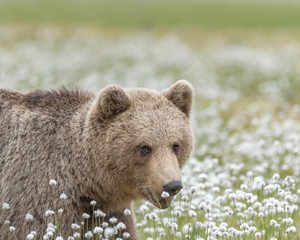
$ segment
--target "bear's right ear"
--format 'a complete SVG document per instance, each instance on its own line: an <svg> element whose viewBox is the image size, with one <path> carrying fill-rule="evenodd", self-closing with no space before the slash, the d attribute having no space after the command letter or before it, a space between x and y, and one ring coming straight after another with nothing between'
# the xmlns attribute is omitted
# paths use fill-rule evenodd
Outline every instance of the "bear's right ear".
<svg viewBox="0 0 300 240"><path fill-rule="evenodd" d="M115 85L111 85L103 89L98 96L96 100L96 105L94 105L91 113L91 117L96 117L101 121L112 119L112 118L128 109L130 105L130 101L124 90L119 86Z"/></svg>
<svg viewBox="0 0 300 240"><path fill-rule="evenodd" d="M193 88L191 84L185 80L179 80L168 89L163 91L163 95L177 107L189 118L192 105L193 95Z"/></svg>

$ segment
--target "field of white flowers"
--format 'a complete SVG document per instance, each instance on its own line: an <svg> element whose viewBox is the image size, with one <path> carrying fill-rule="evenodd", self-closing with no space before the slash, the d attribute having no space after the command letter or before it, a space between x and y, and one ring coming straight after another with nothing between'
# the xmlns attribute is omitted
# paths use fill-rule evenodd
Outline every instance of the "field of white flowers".
<svg viewBox="0 0 300 240"><path fill-rule="evenodd" d="M145 87L160 90L168 86L178 79L185 79L191 82L195 89L195 99L192 122L195 139L195 147L193 156L183 171L184 190L178 195L169 209L163 211L153 207L150 203L142 202L136 204L137 228L141 239L204 239L209 240L224 239L262 239L269 240L300 239L300 102L300 44L292 39L282 39L278 41L246 41L237 42L226 39L208 42L202 41L200 45L190 44L176 33L134 32L121 34L79 29L72 31L48 27L43 29L0 27L0 87L24 91L37 88L56 89L62 85L69 87L76 85L96 92L108 84L119 84L124 87ZM95 232L83 232L82 227L74 226L75 238L81 233L81 239L99 239L104 238L109 239L113 229L105 229L105 224L97 226L97 218L101 219L101 212L95 211ZM44 239L59 239L59 227L50 224L47 229L31 231L42 231L45 235ZM12 239L16 239L13 227L8 224L7 229ZM28 239L35 239L34 233L29 232ZM116 228L122 228L122 224L115 223ZM9 211L4 203L2 211ZM27 216L30 223L31 216ZM126 239L126 235L119 238Z"/></svg>

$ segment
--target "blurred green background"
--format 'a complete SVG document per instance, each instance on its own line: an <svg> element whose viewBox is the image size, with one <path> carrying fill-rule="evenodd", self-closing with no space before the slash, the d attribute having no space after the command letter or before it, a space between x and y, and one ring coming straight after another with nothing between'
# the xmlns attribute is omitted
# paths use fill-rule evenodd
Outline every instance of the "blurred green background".
<svg viewBox="0 0 300 240"><path fill-rule="evenodd" d="M300 9L298 1L251 1L191 0L165 0L161 1L157 0L150 1L128 0L88 0L84 1L76 0L0 0L0 22L8 22L38 24L56 24L89 25L106 27L139 28L175 28L179 27L224 28L287 29L297 29L300 25Z"/></svg>

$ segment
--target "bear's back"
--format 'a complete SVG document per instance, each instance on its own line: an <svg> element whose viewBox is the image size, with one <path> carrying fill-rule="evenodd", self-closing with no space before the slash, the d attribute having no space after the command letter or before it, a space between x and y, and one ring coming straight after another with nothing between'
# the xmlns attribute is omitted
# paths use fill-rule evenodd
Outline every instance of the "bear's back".
<svg viewBox="0 0 300 240"><path fill-rule="evenodd" d="M66 111L74 112L84 104L88 102L94 98L95 94L86 91L82 91L78 89L73 90L69 90L65 88L61 88L60 90L56 91L35 90L25 94L18 92L5 89L0 89L0 113L6 108L12 109L17 108L25 110L46 112L50 113L51 111L56 113L61 112L68 112Z"/></svg>

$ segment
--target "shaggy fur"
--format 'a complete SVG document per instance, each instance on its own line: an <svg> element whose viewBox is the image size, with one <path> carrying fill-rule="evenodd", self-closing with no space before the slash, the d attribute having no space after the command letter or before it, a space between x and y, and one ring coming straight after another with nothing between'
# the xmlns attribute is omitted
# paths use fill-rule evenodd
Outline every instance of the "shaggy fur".
<svg viewBox="0 0 300 240"><path fill-rule="evenodd" d="M24 240L28 232L28 226L25 221L26 212L31 214L35 217L32 229L38 231L38 240L45 234L46 221L45 211L54 208L52 190L49 184L49 179L56 179L58 183L56 187L57 194L65 193L69 198L64 202L58 201L58 207L64 208L62 228L65 236L72 233L70 224L82 222L82 213L91 213L90 200L96 200L99 208L107 214L107 218L115 216L125 224L133 239L137 239L133 216L125 216L122 211L126 208L131 209L131 201L144 197L159 207L159 203L153 201L153 196L163 203L161 196L163 186L171 181L180 180L180 170L189 158L192 148L192 136L189 119L192 102L192 87L188 82L181 80L162 92L158 92L144 89L123 89L118 86L109 86L97 95L93 93L78 90L74 91L63 89L56 91L35 91L25 94L0 88L0 204L6 202L10 204L10 210L0 216L0 236L6 234L3 228L3 219L9 219L16 228L17 236ZM143 146L151 148L151 153L146 156L140 153ZM179 145L179 152L175 154L172 148L175 144Z"/></svg>

